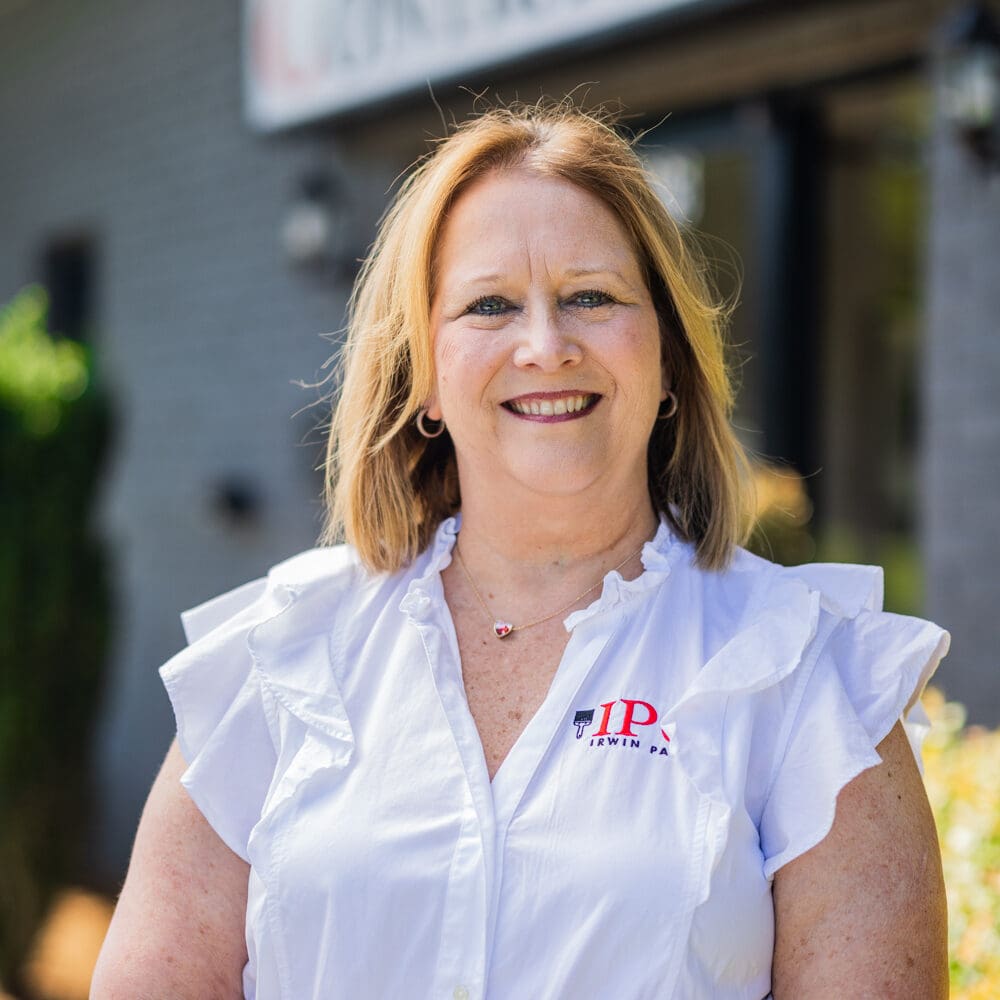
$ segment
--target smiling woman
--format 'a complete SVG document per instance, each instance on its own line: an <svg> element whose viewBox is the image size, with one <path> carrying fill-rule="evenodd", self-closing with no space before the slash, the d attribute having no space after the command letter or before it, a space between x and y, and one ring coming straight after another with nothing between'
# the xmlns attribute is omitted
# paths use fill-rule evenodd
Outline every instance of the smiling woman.
<svg viewBox="0 0 1000 1000"><path fill-rule="evenodd" d="M723 358L723 315L628 143L602 117L562 105L494 110L464 123L411 174L388 213L356 287L329 452L327 543L184 615L190 645L161 668L179 728L140 825L133 861L95 980L94 997L138 995L284 997L596 997L749 1000L839 996L938 997L946 995L943 893L935 833L918 771L921 690L947 649L948 635L932 623L882 613L880 570L853 566L778 567L743 551L746 461L728 422L732 398Z"/></svg>
<svg viewBox="0 0 1000 1000"><path fill-rule="evenodd" d="M645 359L646 375L684 401L673 420L642 416L632 435L645 429L643 482L656 510L697 549L699 561L707 568L721 568L748 529L747 464L729 422L733 399L723 353L724 308L713 301L704 280L705 270L656 194L636 154L600 115L582 115L566 103L524 111L502 109L467 122L409 175L385 219L356 287L347 346L342 356L341 395L330 440L326 542L335 543L343 532L371 566L393 570L425 548L442 519L469 508L455 468L454 426L432 447L416 433L415 416L433 403L438 367L452 350L473 351L469 341L501 343L487 331L529 330L533 338L514 347L522 372L530 350L548 351L544 320L553 320L549 334L570 329L635 330L652 322L656 335L645 342L660 357ZM549 385L529 385L530 394L549 390L566 375L547 372ZM571 336L560 347L571 353L580 350ZM468 334L458 340L447 335L461 326ZM599 356L582 368L596 374ZM487 197L471 196L486 185Z"/></svg>
<svg viewBox="0 0 1000 1000"><path fill-rule="evenodd" d="M455 451L465 524L504 513L492 510L494 497L502 493L511 511L522 511L541 495L559 496L568 514L570 501L582 520L608 496L616 496L622 523L652 524L646 473L649 438L669 381L661 358L659 321L636 252L624 227L603 201L562 178L539 176L522 168L488 173L466 188L450 207L434 258L435 288L430 314L436 384L426 403L428 417L446 422Z"/></svg>

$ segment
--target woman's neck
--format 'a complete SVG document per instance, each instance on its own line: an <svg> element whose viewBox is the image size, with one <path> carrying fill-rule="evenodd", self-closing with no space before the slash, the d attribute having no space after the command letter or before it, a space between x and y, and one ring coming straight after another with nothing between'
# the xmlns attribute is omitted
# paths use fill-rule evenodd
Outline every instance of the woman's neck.
<svg viewBox="0 0 1000 1000"><path fill-rule="evenodd" d="M461 531L458 542L464 562L480 593L493 598L500 606L496 609L511 614L544 610L596 585L608 571L626 560L620 571L628 580L642 573L640 549L655 533L659 521L647 493L636 491L630 502L619 496L612 502L596 504L589 497L521 497L518 503L498 502L495 495L463 494Z"/></svg>

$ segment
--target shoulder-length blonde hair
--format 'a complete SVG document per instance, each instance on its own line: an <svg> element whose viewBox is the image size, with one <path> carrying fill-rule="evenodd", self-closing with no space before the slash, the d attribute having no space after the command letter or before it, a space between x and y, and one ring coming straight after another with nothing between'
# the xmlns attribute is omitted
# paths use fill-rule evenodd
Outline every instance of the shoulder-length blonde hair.
<svg viewBox="0 0 1000 1000"><path fill-rule="evenodd" d="M350 302L347 340L340 359L340 393L328 438L325 497L327 514L321 543L347 539L370 569L393 571L406 564L427 545L440 521L460 509L460 494L453 447L447 433L429 441L417 431L414 420L435 387L430 322L435 247L450 204L473 180L491 171L519 167L569 181L599 197L616 212L634 241L660 319L663 356L679 406L674 418L657 420L649 443L648 480L652 501L680 537L694 543L701 567L723 569L748 530L748 463L729 423L734 398L724 356L725 308L714 301L704 277L705 269L662 204L638 155L602 113L585 112L568 101L489 110L463 123L416 166L383 217L376 240L363 265Z"/></svg>

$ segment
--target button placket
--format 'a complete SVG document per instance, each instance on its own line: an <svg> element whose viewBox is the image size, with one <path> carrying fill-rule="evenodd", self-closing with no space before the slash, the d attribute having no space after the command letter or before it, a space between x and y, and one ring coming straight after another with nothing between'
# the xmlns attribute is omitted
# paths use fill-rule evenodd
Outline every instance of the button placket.
<svg viewBox="0 0 1000 1000"><path fill-rule="evenodd" d="M461 988L467 997L472 996L472 989L480 993L484 974L486 948L487 890L486 860L483 854L476 814L470 803L465 814L449 873L441 927L441 942L437 958L433 996L445 998Z"/></svg>
<svg viewBox="0 0 1000 1000"><path fill-rule="evenodd" d="M466 773L467 798L463 810L463 818L449 872L433 995L444 1000L462 989L466 998L483 996L495 836L493 801L479 739L461 685L461 672L455 653L457 646L445 625L448 620L434 608L439 606L433 599L424 620L414 622L420 634L431 673L444 714L455 742L458 764Z"/></svg>
<svg viewBox="0 0 1000 1000"><path fill-rule="evenodd" d="M621 621L621 609L614 609L577 625L573 630L550 689L543 703L509 753L494 779L493 792L495 815L495 853L489 913L488 958L485 974L488 983L493 957L504 874L503 860L508 829L528 787L558 735L558 722L566 716L572 700L590 675ZM508 767L513 761L517 766Z"/></svg>

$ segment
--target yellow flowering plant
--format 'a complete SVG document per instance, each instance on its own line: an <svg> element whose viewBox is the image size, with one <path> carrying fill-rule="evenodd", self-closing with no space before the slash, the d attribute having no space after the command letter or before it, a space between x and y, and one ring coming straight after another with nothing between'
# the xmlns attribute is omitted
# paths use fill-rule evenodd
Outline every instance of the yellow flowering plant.
<svg viewBox="0 0 1000 1000"><path fill-rule="evenodd" d="M925 783L940 837L949 913L949 948L952 1000L994 1000L1000 996L1000 731L965 726L965 710L960 704L946 701L941 692L930 688L923 699L933 725L924 745Z"/></svg>

